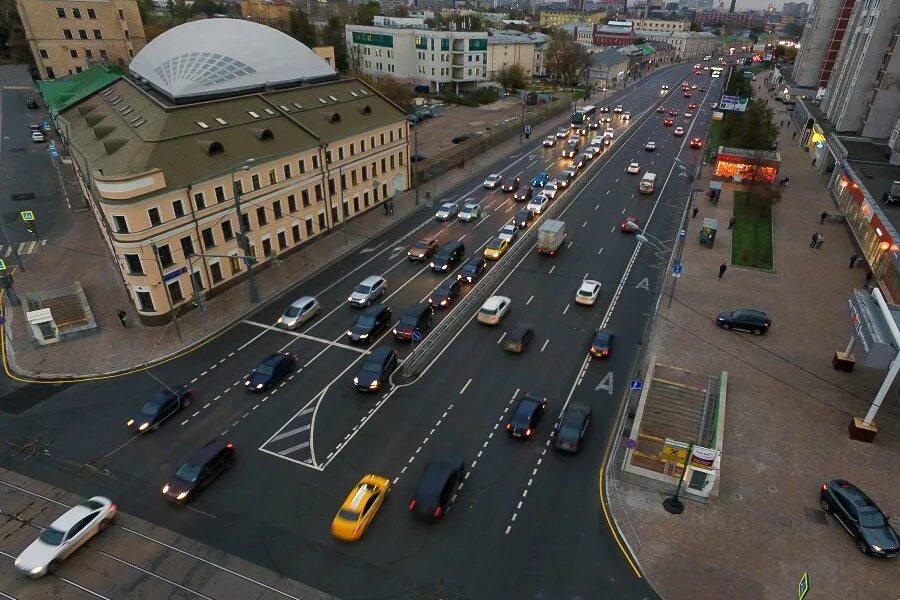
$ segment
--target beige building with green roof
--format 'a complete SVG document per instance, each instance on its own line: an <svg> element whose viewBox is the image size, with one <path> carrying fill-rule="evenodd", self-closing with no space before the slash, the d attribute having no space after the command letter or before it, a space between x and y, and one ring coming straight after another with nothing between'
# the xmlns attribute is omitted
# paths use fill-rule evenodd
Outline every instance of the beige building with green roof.
<svg viewBox="0 0 900 600"><path fill-rule="evenodd" d="M401 109L359 80L339 78L332 68L307 48L279 31L255 23L228 18L189 22L154 39L132 62L130 74L60 111L57 122L91 198L92 207L142 321L147 324L167 323L173 310L189 309L195 292L207 297L225 291L248 276L244 256L255 256L254 270L294 251L351 218L374 208L410 184L408 124ZM242 226L246 233L246 244L239 243ZM252 45L237 42L249 38L260 42Z"/></svg>

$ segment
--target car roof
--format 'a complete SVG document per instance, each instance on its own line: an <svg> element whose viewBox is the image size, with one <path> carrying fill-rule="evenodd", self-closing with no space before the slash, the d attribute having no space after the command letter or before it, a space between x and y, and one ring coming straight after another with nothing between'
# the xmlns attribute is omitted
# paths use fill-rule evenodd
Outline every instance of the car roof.
<svg viewBox="0 0 900 600"><path fill-rule="evenodd" d="M305 305L311 301L315 301L315 298L312 296L303 296L294 301L290 306L297 307L301 307Z"/></svg>
<svg viewBox="0 0 900 600"><path fill-rule="evenodd" d="M366 360L373 362L382 362L389 355L394 352L393 346L385 345L381 345L372 350Z"/></svg>
<svg viewBox="0 0 900 600"><path fill-rule="evenodd" d="M371 286L377 283L383 279L383 276L371 275L364 279L361 283L365 285Z"/></svg>
<svg viewBox="0 0 900 600"><path fill-rule="evenodd" d="M381 313L388 308L387 305L378 303L380 304L375 304L368 307L361 313L361 316L372 316L377 315Z"/></svg>
<svg viewBox="0 0 900 600"><path fill-rule="evenodd" d="M78 522L98 509L86 505L86 503L96 499L108 505L108 500L101 497L93 497L93 498L74 506L60 516L51 524L54 528L62 530L67 530Z"/></svg>
<svg viewBox="0 0 900 600"><path fill-rule="evenodd" d="M607 340L612 339L613 335L611 332L604 330L600 329L595 332L594 340L600 339Z"/></svg>
<svg viewBox="0 0 900 600"><path fill-rule="evenodd" d="M362 482L357 483L342 505L342 509L348 509L357 512L361 505L376 491L376 487L366 482L360 481Z"/></svg>
<svg viewBox="0 0 900 600"><path fill-rule="evenodd" d="M454 286L459 286L458 280L454 279L447 279L438 286L435 291L437 292L443 289L448 289Z"/></svg>
<svg viewBox="0 0 900 600"><path fill-rule="evenodd" d="M586 415L590 412L589 408L583 405L575 403L571 403L565 410L564 416L573 415L577 415L582 417Z"/></svg>
<svg viewBox="0 0 900 600"><path fill-rule="evenodd" d="M273 353L268 356L262 363L270 363L274 364L281 360L284 355L283 353Z"/></svg>
<svg viewBox="0 0 900 600"><path fill-rule="evenodd" d="M504 301L508 303L512 301L508 298L503 296L496 295L488 298L484 303L482 307L489 310L493 310L497 309L500 303Z"/></svg>
<svg viewBox="0 0 900 600"><path fill-rule="evenodd" d="M523 322L517 322L509 333L509 338L514 338L521 337L525 332L530 330L533 331L534 327L532 324Z"/></svg>
<svg viewBox="0 0 900 600"><path fill-rule="evenodd" d="M737 312L747 314L751 314L756 316L767 317L766 313L762 311L754 309L736 309L731 312Z"/></svg>
<svg viewBox="0 0 900 600"><path fill-rule="evenodd" d="M583 279L581 287L596 287L601 285L599 281L588 279Z"/></svg>
<svg viewBox="0 0 900 600"><path fill-rule="evenodd" d="M412 305L405 311L404 316L416 316L420 315L425 312L429 312L432 310L430 304L422 302L417 303Z"/></svg>
<svg viewBox="0 0 900 600"><path fill-rule="evenodd" d="M204 464L219 452L231 443L231 442L225 439L214 439L209 442L194 452L185 462L186 463L194 465Z"/></svg>

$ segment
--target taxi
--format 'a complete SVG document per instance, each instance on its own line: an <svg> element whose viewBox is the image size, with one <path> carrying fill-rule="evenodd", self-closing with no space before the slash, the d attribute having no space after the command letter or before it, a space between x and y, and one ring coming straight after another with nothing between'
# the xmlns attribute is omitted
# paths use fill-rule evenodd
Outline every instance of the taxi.
<svg viewBox="0 0 900 600"><path fill-rule="evenodd" d="M348 542L356 541L360 539L378 512L390 490L390 481L384 477L372 474L367 474L352 489L332 522L331 533L337 539Z"/></svg>
<svg viewBox="0 0 900 600"><path fill-rule="evenodd" d="M484 258L491 260L497 260L503 256L508 249L510 244L509 241L500 237L497 237L490 241L483 252Z"/></svg>

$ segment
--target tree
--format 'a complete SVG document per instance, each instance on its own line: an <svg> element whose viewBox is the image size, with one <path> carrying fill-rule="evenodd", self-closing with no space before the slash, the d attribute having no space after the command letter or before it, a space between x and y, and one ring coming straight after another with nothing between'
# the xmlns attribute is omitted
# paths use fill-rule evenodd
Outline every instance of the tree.
<svg viewBox="0 0 900 600"><path fill-rule="evenodd" d="M693 21L691 21L689 28L690 31L695 32L699 32L703 31L703 30L702 26L698 23Z"/></svg>
<svg viewBox="0 0 900 600"><path fill-rule="evenodd" d="M412 82L396 79L389 77L384 77L377 80L367 74L356 74L357 79L364 81L384 96L401 107L406 112L412 112L412 100L414 95Z"/></svg>
<svg viewBox="0 0 900 600"><path fill-rule="evenodd" d="M291 11L288 26L288 33L298 41L311 48L319 46L317 33L308 16L302 8L293 8Z"/></svg>
<svg viewBox="0 0 900 600"><path fill-rule="evenodd" d="M406 6L401 4L395 7L393 16L399 18L405 18L409 17L409 11Z"/></svg>
<svg viewBox="0 0 900 600"><path fill-rule="evenodd" d="M553 80L568 85L578 84L590 70L590 58L586 51L563 32L557 31L552 39L547 45L544 56L544 61L548 76Z"/></svg>
<svg viewBox="0 0 900 600"><path fill-rule="evenodd" d="M527 77L525 72L521 65L514 64L503 68L497 76L497 80L506 90L518 90L524 88Z"/></svg>
<svg viewBox="0 0 900 600"><path fill-rule="evenodd" d="M379 14L380 10L380 6L378 2L370 1L358 5L351 15L350 20L351 24L364 25L373 25L375 16Z"/></svg>
<svg viewBox="0 0 900 600"><path fill-rule="evenodd" d="M322 44L325 46L333 46L335 54L335 66L338 71L346 72L348 68L348 55L344 31L344 25L339 16L333 14L328 20L322 32Z"/></svg>
<svg viewBox="0 0 900 600"><path fill-rule="evenodd" d="M785 34L790 36L795 39L800 39L804 30L804 25L801 24L795 21L793 21L784 26L784 30L783 30Z"/></svg>

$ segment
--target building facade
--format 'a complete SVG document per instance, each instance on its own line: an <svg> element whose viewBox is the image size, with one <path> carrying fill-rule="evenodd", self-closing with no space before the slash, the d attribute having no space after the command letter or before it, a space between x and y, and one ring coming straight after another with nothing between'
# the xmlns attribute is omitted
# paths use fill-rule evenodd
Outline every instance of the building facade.
<svg viewBox="0 0 900 600"><path fill-rule="evenodd" d="M410 82L416 85L427 85L432 93L441 93L449 89L455 93L474 90L477 84L488 79L488 32L437 31L421 27L400 27L347 25L345 29L349 59L354 66L364 73L376 78L389 77Z"/></svg>
<svg viewBox="0 0 900 600"><path fill-rule="evenodd" d="M292 4L286 0L241 0L240 6L243 18L276 27L283 27L289 23L291 12L293 8Z"/></svg>
<svg viewBox="0 0 900 600"><path fill-rule="evenodd" d="M809 20L801 37L800 45L793 72L795 82L800 86L823 88L827 86L855 4L856 0L815 0L810 10Z"/></svg>
<svg viewBox="0 0 900 600"><path fill-rule="evenodd" d="M570 10L564 9L560 10L546 9L540 9L539 23L541 27L560 27L568 23L587 22L595 24L602 23L607 17L607 13L604 11L589 12L580 10Z"/></svg>
<svg viewBox="0 0 900 600"><path fill-rule="evenodd" d="M136 0L68 0L60 1L38 0L17 0L16 5L33 58L41 79L53 79L81 72L95 62L104 62L121 67L127 66L135 55L146 45L146 38Z"/></svg>
<svg viewBox="0 0 900 600"><path fill-rule="evenodd" d="M488 32L487 77L494 80L504 69L517 64L529 78L535 74L536 52L537 40L527 34L513 30L506 31L502 30L492 30Z"/></svg>
<svg viewBox="0 0 900 600"><path fill-rule="evenodd" d="M662 32L690 31L690 21L676 21L657 19L639 19L631 19L635 30Z"/></svg>
<svg viewBox="0 0 900 600"><path fill-rule="evenodd" d="M312 48L313 52L320 58L326 62L331 68L336 68L335 52L333 46L321 46Z"/></svg>
<svg viewBox="0 0 900 600"><path fill-rule="evenodd" d="M869 0L855 5L831 76L820 107L838 132L851 132L867 137L888 137L900 114L900 58L895 54L900 27L900 2L888 0Z"/></svg>
<svg viewBox="0 0 900 600"><path fill-rule="evenodd" d="M721 10L703 10L696 13L696 20L703 26L713 27L725 25L733 27L742 27L746 28L761 27L766 23L766 14L758 11L728 12Z"/></svg>
<svg viewBox="0 0 900 600"><path fill-rule="evenodd" d="M249 269L263 269L409 186L409 130L402 110L359 80L343 79L306 47L278 31L250 21L231 19L190 21L153 40L132 62L132 77L124 77L60 110L58 125L84 185L92 197L91 206L141 320L147 325L159 325L203 299L220 294L247 278ZM213 54L177 79L168 76L186 54ZM253 48L239 41L257 39ZM250 71L241 65L259 65Z"/></svg>
<svg viewBox="0 0 900 600"><path fill-rule="evenodd" d="M583 22L579 22L575 23L569 23L559 27L570 36L574 41L593 44L594 36L597 25L593 23Z"/></svg>
<svg viewBox="0 0 900 600"><path fill-rule="evenodd" d="M611 21L605 25L596 26L593 33L593 45L600 47L619 47L633 44L635 40L634 28L632 22L628 21Z"/></svg>
<svg viewBox="0 0 900 600"><path fill-rule="evenodd" d="M804 20L808 16L809 8L809 4L805 2L785 2L781 11L783 16L792 17L798 20Z"/></svg>
<svg viewBox="0 0 900 600"><path fill-rule="evenodd" d="M688 60L701 59L708 55L717 55L720 44L720 40L713 34L708 32L696 32L686 31L670 32L635 30L635 36L649 41L665 43L672 47L675 60Z"/></svg>

